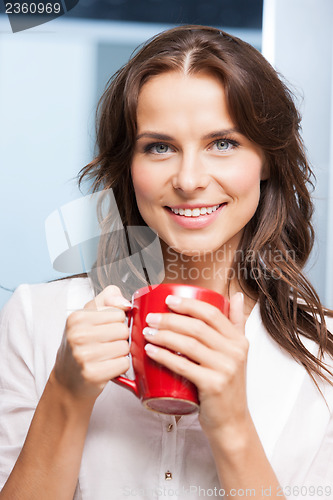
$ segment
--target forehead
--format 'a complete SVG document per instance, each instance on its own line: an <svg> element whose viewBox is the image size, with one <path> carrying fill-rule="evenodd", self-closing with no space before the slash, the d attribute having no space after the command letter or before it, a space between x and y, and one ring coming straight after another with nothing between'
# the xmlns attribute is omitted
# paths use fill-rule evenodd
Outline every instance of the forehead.
<svg viewBox="0 0 333 500"><path fill-rule="evenodd" d="M139 94L137 110L137 116L138 128L156 125L164 121L175 127L188 123L195 125L209 126L210 121L215 127L219 121L225 126L230 127L234 126L229 113L223 84L217 77L207 73L187 74L180 72L167 72L150 78L143 86Z"/></svg>
<svg viewBox="0 0 333 500"><path fill-rule="evenodd" d="M207 72L187 73L180 71L169 71L167 72L152 76L144 83L139 92L139 101L148 98L146 97L152 98L154 94L163 92L166 96L171 95L176 91L181 91L185 85L187 87L187 91L191 93L201 91L205 93L214 91L219 92L224 100L224 87L221 80L217 76Z"/></svg>

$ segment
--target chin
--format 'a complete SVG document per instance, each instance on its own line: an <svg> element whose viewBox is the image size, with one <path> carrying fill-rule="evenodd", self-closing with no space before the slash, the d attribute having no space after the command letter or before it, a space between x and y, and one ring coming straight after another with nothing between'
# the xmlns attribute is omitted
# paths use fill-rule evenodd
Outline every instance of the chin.
<svg viewBox="0 0 333 500"><path fill-rule="evenodd" d="M205 253L210 252L211 252L211 250L203 249L194 249L190 250L188 249L184 249L172 247L173 250L181 255L192 257L197 256L195 257L203 256Z"/></svg>
<svg viewBox="0 0 333 500"><path fill-rule="evenodd" d="M169 250L167 252L174 252L178 254L190 257L201 257L208 254L212 254L223 248L223 244L218 244L220 245L208 247L207 244L203 243L197 245L193 244L183 245L185 244L174 243L162 241L162 245Z"/></svg>

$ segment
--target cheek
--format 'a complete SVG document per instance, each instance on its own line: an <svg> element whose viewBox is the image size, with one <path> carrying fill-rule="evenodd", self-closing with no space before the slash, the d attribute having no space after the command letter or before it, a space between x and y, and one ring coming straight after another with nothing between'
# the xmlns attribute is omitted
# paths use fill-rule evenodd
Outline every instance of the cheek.
<svg viewBox="0 0 333 500"><path fill-rule="evenodd" d="M240 198L247 197L251 198L258 199L260 192L260 187L262 166L262 162L256 157L252 158L247 158L247 160L242 163L240 168L235 168L231 173L229 178L229 182L230 190L234 193L235 197Z"/></svg>
<svg viewBox="0 0 333 500"><path fill-rule="evenodd" d="M132 180L137 201L138 205L146 201L152 200L153 198L154 188L153 190L154 183L151 175L143 165L140 165L140 162L133 162L131 169Z"/></svg>
<svg viewBox="0 0 333 500"><path fill-rule="evenodd" d="M247 173L249 174L245 175L244 175L240 177L235 180L235 184L237 187L237 193L241 196L251 195L251 193L255 193L259 191L260 189L260 176Z"/></svg>

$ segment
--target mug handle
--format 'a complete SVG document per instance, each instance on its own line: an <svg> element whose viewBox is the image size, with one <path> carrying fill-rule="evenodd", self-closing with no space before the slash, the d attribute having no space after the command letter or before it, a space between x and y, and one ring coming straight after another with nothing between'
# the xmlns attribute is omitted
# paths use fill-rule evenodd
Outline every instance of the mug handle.
<svg viewBox="0 0 333 500"><path fill-rule="evenodd" d="M134 393L135 396L139 397L137 385L135 380L132 380L127 378L123 376L118 376L111 380L114 382L118 385L124 387Z"/></svg>
<svg viewBox="0 0 333 500"><path fill-rule="evenodd" d="M135 396L139 397L139 393L137 385L135 380L132 380L124 376L119 376L112 379L113 382L129 390L134 393ZM133 315L132 313L133 309L127 312L128 319L127 317L127 322L130 329L131 330Z"/></svg>

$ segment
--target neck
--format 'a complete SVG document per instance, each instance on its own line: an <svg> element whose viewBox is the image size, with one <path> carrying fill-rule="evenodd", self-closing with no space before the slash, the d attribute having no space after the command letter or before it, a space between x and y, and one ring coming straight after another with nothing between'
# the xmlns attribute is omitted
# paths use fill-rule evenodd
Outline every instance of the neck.
<svg viewBox="0 0 333 500"><path fill-rule="evenodd" d="M244 297L245 315L248 316L256 301L256 297L250 296L245 290L241 288L237 273L232 267L237 255L237 250L231 248L226 245L214 252L201 253L197 252L192 255L187 255L179 253L169 247L162 245L165 275L162 283L177 283L198 286L216 291L228 298L240 291L244 293Z"/></svg>
<svg viewBox="0 0 333 500"><path fill-rule="evenodd" d="M162 283L181 283L204 287L218 292L227 295L230 288L234 288L236 280L232 279L232 265L235 258L235 251L230 248L223 247L214 252L200 253L198 252L191 255L179 253L169 247L164 246L163 250L165 277Z"/></svg>

